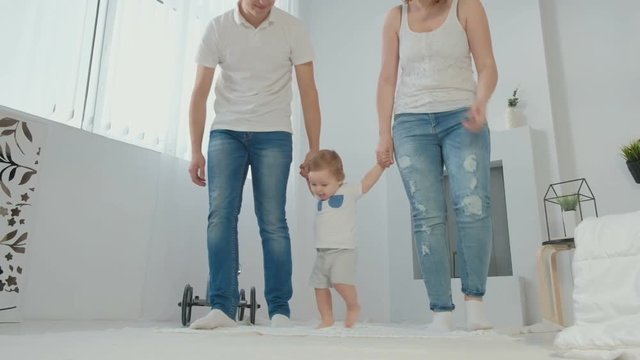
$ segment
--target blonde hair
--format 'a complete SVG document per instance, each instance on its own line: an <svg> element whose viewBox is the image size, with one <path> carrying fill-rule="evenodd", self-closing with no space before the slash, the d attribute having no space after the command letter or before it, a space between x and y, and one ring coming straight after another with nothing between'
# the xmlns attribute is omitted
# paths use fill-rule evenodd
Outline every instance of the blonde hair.
<svg viewBox="0 0 640 360"><path fill-rule="evenodd" d="M336 151L332 150L325 149L317 152L311 159L309 163L309 171L318 171L327 170L341 183L345 178L345 174L343 168L342 160Z"/></svg>

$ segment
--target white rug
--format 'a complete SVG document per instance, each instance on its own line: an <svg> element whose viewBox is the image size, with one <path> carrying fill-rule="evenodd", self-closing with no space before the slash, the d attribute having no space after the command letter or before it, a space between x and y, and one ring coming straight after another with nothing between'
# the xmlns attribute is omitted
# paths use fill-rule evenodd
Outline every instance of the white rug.
<svg viewBox="0 0 640 360"><path fill-rule="evenodd" d="M161 328L156 331L163 332L194 334L210 333L236 335L251 333L260 335L281 336L303 336L326 337L349 337L372 338L432 338L430 337L445 338L478 337L478 336L489 337L504 336L504 333L492 330L476 331L473 332L458 330L446 333L435 333L427 331L425 326L413 325L385 324L360 324L354 328L350 329L344 328L341 323L337 323L332 327L321 329L314 328L313 325L303 325L297 324L291 327L283 328L274 328L267 325L242 325L231 328L220 328L213 330L192 330L188 328Z"/></svg>
<svg viewBox="0 0 640 360"><path fill-rule="evenodd" d="M448 360L453 359L530 360L553 359L548 344L535 343L489 331L471 333L460 331L441 336L426 333L420 327L410 326L366 324L350 331L339 327L326 330L316 330L310 327L298 326L291 328L272 328L265 326L240 326L235 328L206 331L195 331L171 326L137 327L103 324L92 326L84 324L63 325L49 322L46 326L20 325L0 325L0 353L3 360L141 360L254 359L295 359L314 360L339 359Z"/></svg>

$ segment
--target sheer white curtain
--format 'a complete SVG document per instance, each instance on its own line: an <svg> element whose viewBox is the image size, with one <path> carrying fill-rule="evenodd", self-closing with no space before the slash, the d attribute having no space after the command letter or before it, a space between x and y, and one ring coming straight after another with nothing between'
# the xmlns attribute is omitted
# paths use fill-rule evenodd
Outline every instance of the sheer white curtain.
<svg viewBox="0 0 640 360"><path fill-rule="evenodd" d="M97 0L70 0L60 1L38 0L24 0L18 1L0 0L0 104L66 124L79 127L82 120L93 33L97 10Z"/></svg>
<svg viewBox="0 0 640 360"><path fill-rule="evenodd" d="M236 6L238 0L111 0L108 7L104 45L100 60L100 79L98 83L94 120L86 123L86 128L110 137L186 159L189 153L188 110L190 95L194 80L196 67L194 59L204 28L211 18L231 9ZM291 11L292 0L278 0L275 5L286 11ZM212 114L212 106L208 105L210 119Z"/></svg>

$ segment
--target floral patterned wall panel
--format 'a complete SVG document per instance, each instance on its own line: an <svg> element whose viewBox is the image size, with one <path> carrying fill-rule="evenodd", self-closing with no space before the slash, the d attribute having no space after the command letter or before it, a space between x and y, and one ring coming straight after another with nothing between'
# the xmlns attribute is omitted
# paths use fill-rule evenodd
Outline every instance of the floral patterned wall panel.
<svg viewBox="0 0 640 360"><path fill-rule="evenodd" d="M39 160L42 144L45 138L46 126L40 123L31 121L27 122L7 117L0 116L0 322L12 322L21 320L20 295L24 287L23 281L25 272L25 255L31 237L29 232L33 229L34 203L38 176Z"/></svg>

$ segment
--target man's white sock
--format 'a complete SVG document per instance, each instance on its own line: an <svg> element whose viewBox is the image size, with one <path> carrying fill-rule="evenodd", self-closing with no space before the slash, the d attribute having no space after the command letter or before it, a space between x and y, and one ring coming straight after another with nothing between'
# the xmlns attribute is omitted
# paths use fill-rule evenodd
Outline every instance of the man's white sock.
<svg viewBox="0 0 640 360"><path fill-rule="evenodd" d="M206 316L199 319L193 322L190 326L191 329L213 329L221 327L235 327L236 323L233 319L229 318L225 313L218 309L212 309Z"/></svg>
<svg viewBox="0 0 640 360"><path fill-rule="evenodd" d="M291 326L291 322L289 318L289 317L286 316L281 314L275 314L271 319L271 326L274 327L289 327Z"/></svg>

